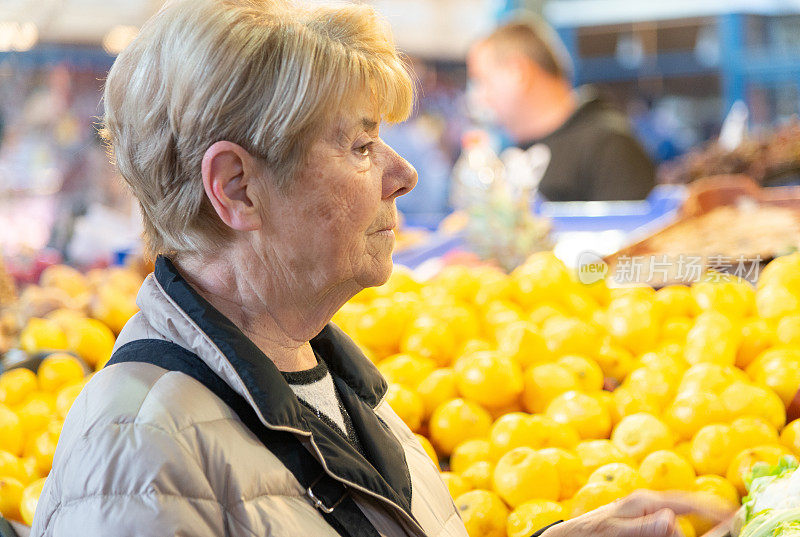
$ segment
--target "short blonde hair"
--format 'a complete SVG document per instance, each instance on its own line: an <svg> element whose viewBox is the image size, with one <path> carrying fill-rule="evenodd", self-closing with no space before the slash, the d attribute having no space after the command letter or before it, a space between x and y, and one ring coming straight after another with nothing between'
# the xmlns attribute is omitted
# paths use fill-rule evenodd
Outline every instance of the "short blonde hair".
<svg viewBox="0 0 800 537"><path fill-rule="evenodd" d="M201 164L204 153L214 143L223 139L240 145L266 165L281 187L286 187L302 164L305 151L333 119L333 114L347 108L362 89L375 97L382 120L400 122L410 115L414 97L413 85L404 61L396 49L388 26L372 7L355 4L304 8L278 0L172 0L144 25L136 39L118 56L105 81L103 133L119 170L137 198L142 210L146 247L149 254L208 251L223 246L232 232L218 217L205 194L201 176Z"/></svg>

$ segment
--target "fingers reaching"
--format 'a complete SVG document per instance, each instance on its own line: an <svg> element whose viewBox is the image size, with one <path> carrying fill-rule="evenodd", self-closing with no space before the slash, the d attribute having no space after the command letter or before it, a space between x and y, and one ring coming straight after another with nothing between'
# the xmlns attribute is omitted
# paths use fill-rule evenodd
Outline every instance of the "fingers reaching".
<svg viewBox="0 0 800 537"><path fill-rule="evenodd" d="M629 518L618 518L612 522L616 526L614 534L619 537L683 537L677 525L675 513L667 508L642 516Z"/></svg>
<svg viewBox="0 0 800 537"><path fill-rule="evenodd" d="M712 495L697 493L673 492L674 491L657 492L643 490L635 492L615 505L614 516L625 518L634 518L649 515L669 508L675 515L696 514L713 522L719 522L729 517L733 511L730 506Z"/></svg>

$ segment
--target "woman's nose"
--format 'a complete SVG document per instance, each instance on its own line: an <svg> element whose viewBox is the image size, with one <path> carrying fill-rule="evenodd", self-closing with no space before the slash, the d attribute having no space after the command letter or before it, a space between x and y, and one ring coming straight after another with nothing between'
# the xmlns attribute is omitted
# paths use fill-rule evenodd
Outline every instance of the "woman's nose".
<svg viewBox="0 0 800 537"><path fill-rule="evenodd" d="M386 165L384 169L382 199L394 199L408 193L417 185L418 175L414 167L399 155L390 147L386 144L387 158Z"/></svg>

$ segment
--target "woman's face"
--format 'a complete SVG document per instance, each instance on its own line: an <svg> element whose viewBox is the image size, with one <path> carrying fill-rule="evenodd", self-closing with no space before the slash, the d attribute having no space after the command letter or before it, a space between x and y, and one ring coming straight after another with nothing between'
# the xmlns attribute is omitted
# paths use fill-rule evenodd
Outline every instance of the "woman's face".
<svg viewBox="0 0 800 537"><path fill-rule="evenodd" d="M306 165L302 167L287 189L270 197L278 203L270 203L265 216L265 247L271 250L290 277L303 276L318 291L324 291L341 284L353 283L355 289L383 284L388 279L392 268L391 256L395 240L394 231L398 222L395 199L413 189L417 181L417 173L410 165L379 138L379 118L373 106L364 105L339 117L321 137L308 148Z"/></svg>

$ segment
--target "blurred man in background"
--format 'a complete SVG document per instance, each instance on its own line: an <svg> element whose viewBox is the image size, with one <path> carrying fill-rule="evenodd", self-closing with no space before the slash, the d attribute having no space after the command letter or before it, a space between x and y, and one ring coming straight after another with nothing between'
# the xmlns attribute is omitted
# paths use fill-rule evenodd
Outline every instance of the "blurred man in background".
<svg viewBox="0 0 800 537"><path fill-rule="evenodd" d="M591 86L573 90L570 80L570 63L563 46L551 28L538 19L504 25L474 45L468 54L467 65L479 104L489 109L494 118L507 132L518 147L525 150L541 143L549 149L550 161L539 184L539 192L550 201L629 200L645 198L655 183L655 168L642 146L634 137L626 117L606 103Z"/></svg>

